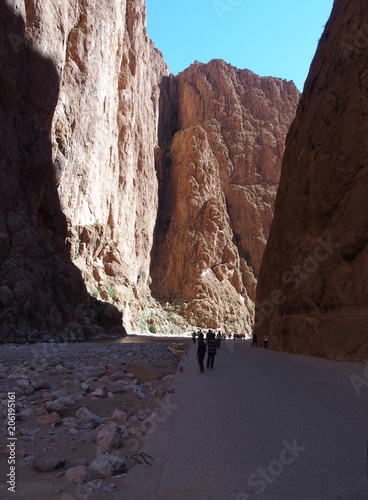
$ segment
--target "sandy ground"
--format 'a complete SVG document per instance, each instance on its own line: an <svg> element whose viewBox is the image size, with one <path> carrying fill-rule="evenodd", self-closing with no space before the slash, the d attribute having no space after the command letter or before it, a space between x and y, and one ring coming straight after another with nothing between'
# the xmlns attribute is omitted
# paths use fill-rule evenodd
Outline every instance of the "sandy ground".
<svg viewBox="0 0 368 500"><path fill-rule="evenodd" d="M167 339L129 338L124 343L114 342L71 344L0 345L0 413L2 422L0 447L0 498L37 499L41 498L80 499L110 499L120 498L126 475L137 462L134 457L141 449L150 426L155 425L155 418L168 392L175 392L172 380L184 351L190 342L187 338ZM117 457L126 464L126 472L104 476L91 471L90 466L95 459L103 454ZM78 417L80 408L86 408L100 419L100 425ZM15 448L15 493L9 490L13 483L9 483ZM115 431L102 438L99 434L104 424L112 425ZM15 402L15 423L12 414L13 402ZM69 469L75 470L76 474L69 475ZM10 435L15 427L15 436Z"/></svg>

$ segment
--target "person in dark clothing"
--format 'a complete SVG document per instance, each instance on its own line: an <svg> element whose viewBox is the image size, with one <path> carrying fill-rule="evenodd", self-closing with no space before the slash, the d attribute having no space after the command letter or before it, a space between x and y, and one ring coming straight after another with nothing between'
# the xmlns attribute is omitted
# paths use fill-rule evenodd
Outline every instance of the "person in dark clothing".
<svg viewBox="0 0 368 500"><path fill-rule="evenodd" d="M218 342L216 338L214 333L209 337L208 344L208 350L207 365L207 369L209 368L213 369L214 362L215 356L217 352Z"/></svg>
<svg viewBox="0 0 368 500"><path fill-rule="evenodd" d="M255 347L253 346L257 347L257 334L253 333L255 332L253 330L252 337L252 347Z"/></svg>
<svg viewBox="0 0 368 500"><path fill-rule="evenodd" d="M198 340L197 355L198 363L200 368L200 372L203 373L204 371L204 365L203 363L206 351L206 345L203 339L203 334L199 334Z"/></svg>
<svg viewBox="0 0 368 500"><path fill-rule="evenodd" d="M196 335L197 335L195 331L192 333L192 342L195 343Z"/></svg>

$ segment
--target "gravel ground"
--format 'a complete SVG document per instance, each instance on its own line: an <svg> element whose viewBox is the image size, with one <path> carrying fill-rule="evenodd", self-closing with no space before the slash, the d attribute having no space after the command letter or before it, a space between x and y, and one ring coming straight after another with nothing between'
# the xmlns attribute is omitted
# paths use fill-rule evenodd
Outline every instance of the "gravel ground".
<svg viewBox="0 0 368 500"><path fill-rule="evenodd" d="M126 475L136 462L133 455L140 451L147 434L154 425L157 414L168 392L174 391L173 378L183 353L189 343L187 339L164 339L141 337L131 337L121 342L92 342L69 344L42 343L27 345L16 345L8 344L0 346L0 414L1 420L0 475L0 498L38 498L42 497L67 499L80 498L118 498ZM16 470L14 491L11 483L7 483L14 457ZM13 442L13 449L7 446Z"/></svg>

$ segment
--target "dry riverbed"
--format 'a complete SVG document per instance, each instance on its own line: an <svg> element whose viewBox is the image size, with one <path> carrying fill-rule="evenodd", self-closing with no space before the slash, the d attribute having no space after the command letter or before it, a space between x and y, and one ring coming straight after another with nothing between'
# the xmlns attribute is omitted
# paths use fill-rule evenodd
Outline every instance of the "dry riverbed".
<svg viewBox="0 0 368 500"><path fill-rule="evenodd" d="M145 436L156 426L155 419L164 404L165 396L175 390L173 379L182 355L188 344L188 340L141 343L109 343L6 345L0 346L0 413L1 419L0 498L54 499L111 499L122 498L125 477L131 467L138 463L133 456L140 452Z"/></svg>

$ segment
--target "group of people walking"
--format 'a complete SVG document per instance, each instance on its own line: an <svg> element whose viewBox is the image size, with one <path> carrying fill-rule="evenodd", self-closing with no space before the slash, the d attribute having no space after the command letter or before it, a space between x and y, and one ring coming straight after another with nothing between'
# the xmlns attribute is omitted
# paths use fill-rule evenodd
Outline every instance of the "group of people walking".
<svg viewBox="0 0 368 500"><path fill-rule="evenodd" d="M226 339L226 334L220 332L216 333L208 329L206 336L206 340L204 340L204 334L200 331L192 333L193 344L197 336L198 338L197 357L200 370L200 373L204 373L204 362L206 351L207 353L207 369L213 369L215 357L217 352L221 345L221 340ZM257 335L253 329L252 336L252 347L257 347ZM265 334L264 337L263 347L268 349L268 334ZM239 335L234 333L233 336L234 340L245 338L243 334Z"/></svg>
<svg viewBox="0 0 368 500"><path fill-rule="evenodd" d="M219 341L233 338L235 340L241 340L246 339L246 334L242 333L239 334L234 332L235 333L229 333L227 334L223 332L218 332L215 338L219 340ZM200 331L196 332L195 330L192 334L192 339L193 343L195 343L195 339L203 332ZM207 337L208 333L207 331L206 340L207 342Z"/></svg>
<svg viewBox="0 0 368 500"><path fill-rule="evenodd" d="M207 369L213 369L215 357L217 353L217 349L219 349L221 345L221 339L222 337L220 333L216 334L209 329L206 336L206 343L204 340L204 334L199 331L198 338L197 357L200 370L200 373L204 373L204 360L207 349Z"/></svg>

